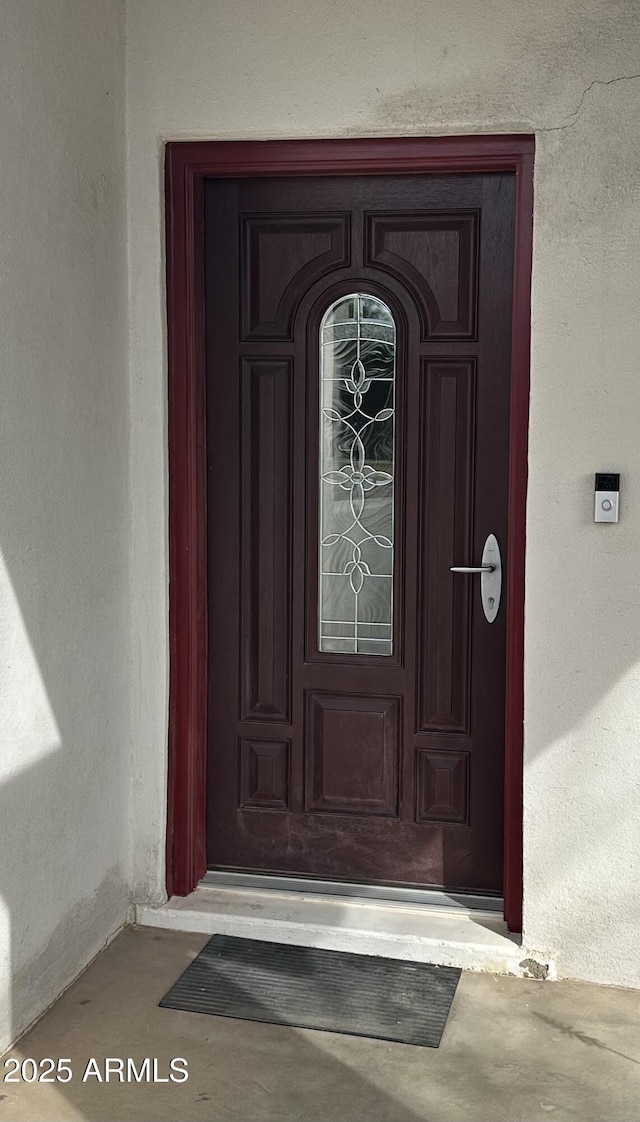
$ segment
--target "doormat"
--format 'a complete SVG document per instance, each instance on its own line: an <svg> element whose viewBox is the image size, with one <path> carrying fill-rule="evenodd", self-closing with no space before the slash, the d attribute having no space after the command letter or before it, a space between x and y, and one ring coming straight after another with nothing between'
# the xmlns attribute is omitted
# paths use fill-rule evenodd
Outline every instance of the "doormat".
<svg viewBox="0 0 640 1122"><path fill-rule="evenodd" d="M161 1007L254 1021L361 1036L438 1048L461 972L456 968L218 935L214 935L161 1001Z"/></svg>

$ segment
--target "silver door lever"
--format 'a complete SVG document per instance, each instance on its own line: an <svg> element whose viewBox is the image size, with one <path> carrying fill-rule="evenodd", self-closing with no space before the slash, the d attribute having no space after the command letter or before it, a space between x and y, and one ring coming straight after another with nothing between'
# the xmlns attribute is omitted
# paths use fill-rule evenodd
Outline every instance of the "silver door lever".
<svg viewBox="0 0 640 1122"><path fill-rule="evenodd" d="M481 573L481 598L483 611L488 622L492 623L496 618L500 603L502 579L502 566L499 546L495 535L491 534L486 539L483 551L481 564L477 566L451 566L450 571L455 573L472 574Z"/></svg>
<svg viewBox="0 0 640 1122"><path fill-rule="evenodd" d="M490 564L487 565L473 566L454 566L450 567L450 572L467 573L475 573L494 572L497 566Z"/></svg>

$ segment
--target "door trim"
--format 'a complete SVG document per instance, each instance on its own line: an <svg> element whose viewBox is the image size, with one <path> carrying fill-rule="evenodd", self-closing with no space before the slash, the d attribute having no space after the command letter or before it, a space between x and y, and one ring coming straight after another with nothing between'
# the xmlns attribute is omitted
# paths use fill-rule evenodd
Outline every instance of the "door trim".
<svg viewBox="0 0 640 1122"><path fill-rule="evenodd" d="M169 544L169 723L166 862L168 895L188 895L206 872L205 809L207 734L207 597L205 451L204 274L204 180L209 177L398 174L508 171L516 175L516 194L513 295L506 610L507 636L505 726L505 852L504 885L505 919L510 931L521 932L522 900L523 683L525 528L529 394L530 296L532 254L534 137L528 134L326 140L242 141L177 141L166 144L165 173L168 366Z"/></svg>

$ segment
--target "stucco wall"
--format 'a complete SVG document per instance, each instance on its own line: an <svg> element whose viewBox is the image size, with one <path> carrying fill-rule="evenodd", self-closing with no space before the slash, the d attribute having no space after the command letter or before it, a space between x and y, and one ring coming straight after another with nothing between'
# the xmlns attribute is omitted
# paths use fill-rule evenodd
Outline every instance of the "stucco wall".
<svg viewBox="0 0 640 1122"><path fill-rule="evenodd" d="M0 1051L58 994L126 918L129 878L127 796L129 748L128 651L128 376L126 360L126 232L124 186L124 10L119 0L14 0L3 4L0 43L0 1015Z"/></svg>
<svg viewBox="0 0 640 1122"><path fill-rule="evenodd" d="M163 892L167 680L166 371L163 303L161 156L165 138L257 138L535 130L537 141L526 637L525 938L531 948L556 952L561 974L640 986L637 928L640 921L640 485L640 394L638 388L640 260L640 12L636 0L428 0L298 3L293 0L133 0L128 7L127 47L132 441L134 683L136 892L139 899L159 899ZM617 527L592 524L592 473L599 468L623 473L622 517Z"/></svg>

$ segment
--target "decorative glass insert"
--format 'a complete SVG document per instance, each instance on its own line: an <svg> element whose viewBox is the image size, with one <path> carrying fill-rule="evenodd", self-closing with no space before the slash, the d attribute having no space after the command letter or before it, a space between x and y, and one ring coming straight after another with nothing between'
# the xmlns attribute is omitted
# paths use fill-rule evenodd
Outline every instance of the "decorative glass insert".
<svg viewBox="0 0 640 1122"><path fill-rule="evenodd" d="M393 652L393 606L396 326L388 306L370 294L358 293L341 298L326 311L320 326L320 358L319 651L326 652L390 656Z"/></svg>

